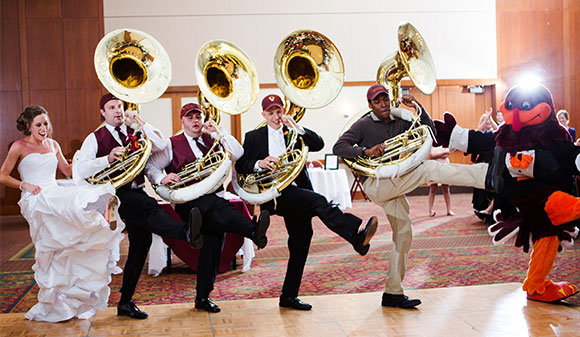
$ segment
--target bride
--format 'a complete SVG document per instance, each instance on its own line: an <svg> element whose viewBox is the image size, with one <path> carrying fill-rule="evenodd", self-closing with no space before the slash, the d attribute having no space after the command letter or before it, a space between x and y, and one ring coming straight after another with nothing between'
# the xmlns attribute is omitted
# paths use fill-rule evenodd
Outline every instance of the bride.
<svg viewBox="0 0 580 337"><path fill-rule="evenodd" d="M72 169L64 157L58 143L50 137L51 127L47 112L42 106L30 106L17 118L17 127L25 137L13 143L0 169L0 183L12 188L19 188L22 192L19 204L22 214L29 225L31 238L35 248L35 263L33 267L35 279L39 287L38 302L24 316L31 320L54 322L67 320L74 317L87 319L107 307L111 274L122 272L117 265L119 257L119 244L123 237L122 231L124 225L117 216L118 200L111 185L61 187L57 184L56 175L57 168L66 176L70 176ZM21 180L9 175L17 164Z"/></svg>

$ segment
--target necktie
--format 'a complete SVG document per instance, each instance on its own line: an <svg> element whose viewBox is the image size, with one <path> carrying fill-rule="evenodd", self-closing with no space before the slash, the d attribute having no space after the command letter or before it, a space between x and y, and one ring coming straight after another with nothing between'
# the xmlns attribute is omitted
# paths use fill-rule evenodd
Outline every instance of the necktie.
<svg viewBox="0 0 580 337"><path fill-rule="evenodd" d="M202 142L200 138L195 138L197 139L194 139L198 148L202 151L203 155L205 156L209 150Z"/></svg>
<svg viewBox="0 0 580 337"><path fill-rule="evenodd" d="M117 132L119 137L121 141L123 146L127 145L127 139L126 135L122 132L119 126L115 127L115 129L116 133Z"/></svg>

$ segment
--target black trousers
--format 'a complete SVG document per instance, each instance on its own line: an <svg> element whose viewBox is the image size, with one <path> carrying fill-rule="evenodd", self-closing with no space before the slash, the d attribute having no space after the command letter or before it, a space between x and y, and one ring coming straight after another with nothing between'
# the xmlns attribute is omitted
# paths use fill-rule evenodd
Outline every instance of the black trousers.
<svg viewBox="0 0 580 337"><path fill-rule="evenodd" d="M473 190L473 194L472 199L473 208L480 211L485 210L489 205L489 204L493 199L493 193L491 193L481 189L474 188Z"/></svg>
<svg viewBox="0 0 580 337"><path fill-rule="evenodd" d="M277 214L283 217L288 234L288 247L290 255L282 291L282 296L291 297L297 297L299 292L302 277L313 233L312 224L312 217L317 216L328 228L353 245L356 244L356 235L362 220L352 214L344 213L337 207L331 207L324 196L310 190L290 185L282 191L281 196L276 199L276 210L273 201L263 204L261 208L269 210L273 214Z"/></svg>
<svg viewBox="0 0 580 337"><path fill-rule="evenodd" d="M204 243L200 251L198 262L197 274L196 293L196 298L204 298L209 297L209 295L214 288L215 281L219 268L224 238L224 232L220 234L202 234Z"/></svg>
<svg viewBox="0 0 580 337"><path fill-rule="evenodd" d="M123 274L123 284L121 289L122 297L122 301L130 300L134 293L148 254L152 240L151 232L164 237L176 239L187 240L186 233L187 227L185 223L181 222L177 222L162 209L158 204L156 200L150 197L141 189L133 189L126 187L121 187L116 193L120 200L119 215L124 220L129 239L129 248L127 261L126 261Z"/></svg>
<svg viewBox="0 0 580 337"><path fill-rule="evenodd" d="M202 232L204 243L200 251L198 262L196 292L197 298L209 297L210 292L214 289L214 284L218 271L225 232L230 232L238 234L245 237L252 238L255 230L256 224L248 219L234 206L228 201L213 194L209 194L183 204L177 204L175 207L176 212L183 218L188 217L191 209L195 207L199 209L203 219Z"/></svg>
<svg viewBox="0 0 580 337"><path fill-rule="evenodd" d="M177 204L175 207L176 212L185 220L189 215L189 211L196 206L199 210L203 219L202 234L217 234L225 232L230 232L252 239L256 224L248 219L234 206L228 201L214 194L210 194L182 204Z"/></svg>

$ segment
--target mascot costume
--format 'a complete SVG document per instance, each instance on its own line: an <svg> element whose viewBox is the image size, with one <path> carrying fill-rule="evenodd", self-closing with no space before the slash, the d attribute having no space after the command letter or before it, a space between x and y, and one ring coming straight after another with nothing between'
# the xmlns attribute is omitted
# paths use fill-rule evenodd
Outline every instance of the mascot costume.
<svg viewBox="0 0 580 337"><path fill-rule="evenodd" d="M443 121L435 121L437 132L437 144L470 154L476 154L486 151L494 151L494 162L498 159L506 162L499 178L503 180L503 187L499 195L507 201L494 215L495 223L487 229L496 245L516 236L515 245L528 252L531 240L533 247L526 278L523 284L523 290L527 292L527 299L545 302L557 302L578 293L578 287L569 282L554 282L547 279L558 252L565 246L573 245L578 229L576 220L580 218L580 200L574 196L574 175L580 175L580 148L573 145L568 131L559 125L555 112L552 95L546 87L539 85L531 86L516 86L510 90L500 108L506 122L493 134L465 129L458 126L452 114L445 112Z"/></svg>

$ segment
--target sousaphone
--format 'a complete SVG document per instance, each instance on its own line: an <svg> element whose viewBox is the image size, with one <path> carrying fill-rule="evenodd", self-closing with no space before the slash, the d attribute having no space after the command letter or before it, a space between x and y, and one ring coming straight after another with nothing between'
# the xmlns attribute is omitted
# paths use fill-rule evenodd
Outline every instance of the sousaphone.
<svg viewBox="0 0 580 337"><path fill-rule="evenodd" d="M434 64L428 47L422 36L412 24L407 22L399 25L398 30L398 38L399 46L397 52L383 60L379 67L377 74L377 82L385 86L389 92L391 107L391 114L400 114L399 106L401 95L400 81L408 75L418 90L427 95L432 94L436 86L436 77ZM384 154L379 157L359 157L354 160L346 158L342 160L352 169L365 176L380 178L391 178L405 174L424 161L430 153L433 135L431 129L425 125L421 125L419 115L411 117L411 126L407 131L382 143ZM351 125L359 119L367 116L370 112L364 112L353 117L344 128L342 133L349 129ZM421 114L421 109L417 106L417 113Z"/></svg>
<svg viewBox="0 0 580 337"><path fill-rule="evenodd" d="M221 149L220 142L222 135L217 126L220 119L220 111L232 115L242 114L251 108L257 99L259 88L259 83L254 64L241 48L229 41L223 40L213 40L205 43L198 52L195 65L195 75L199 88L198 100L204 113L204 119L215 123L217 132L211 135L214 141L208 153L203 157L185 166L178 174L182 180L178 183L157 186L156 192L164 199L174 203L181 203L196 199L206 194L211 193L218 189L231 174L232 161L228 152Z"/></svg>
<svg viewBox="0 0 580 337"><path fill-rule="evenodd" d="M172 70L168 54L159 42L151 36L144 32L132 29L119 29L108 34L100 40L96 48L94 56L94 65L98 78L106 89L116 97L125 102L135 105L153 101L163 94L167 88L171 79ZM125 151L120 160L116 160L107 168L86 179L91 184L101 184L110 182L116 189L131 181L143 170L152 150L152 144L143 132L139 132L143 122L139 121L139 125L130 125L141 137L127 145Z"/></svg>
<svg viewBox="0 0 580 337"><path fill-rule="evenodd" d="M278 86L286 98L286 113L292 116L296 122L301 119L306 108L311 109L321 108L329 104L337 97L341 90L344 82L344 67L341 55L335 45L323 34L310 30L298 30L287 35L278 46L274 59L274 73ZM285 153L280 156L276 170L247 174L238 174L232 183L236 192L244 201L254 204L261 204L279 196L281 191L291 183L303 169L308 156L308 148L299 136L295 124L289 131L289 140ZM299 147L294 146L299 141Z"/></svg>

